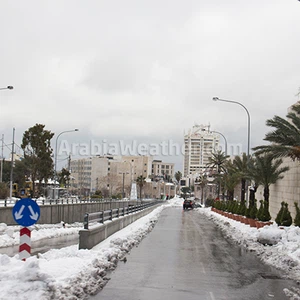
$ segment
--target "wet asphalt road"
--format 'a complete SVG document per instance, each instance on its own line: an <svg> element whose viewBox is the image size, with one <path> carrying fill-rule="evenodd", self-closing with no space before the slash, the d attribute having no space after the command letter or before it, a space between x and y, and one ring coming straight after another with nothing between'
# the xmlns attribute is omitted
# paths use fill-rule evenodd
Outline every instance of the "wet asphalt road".
<svg viewBox="0 0 300 300"><path fill-rule="evenodd" d="M178 208L168 208L163 211L152 232L147 235L141 243L128 254L126 263L119 262L117 269L110 274L111 279L104 288L96 296L89 298L95 300L99 299L112 300L157 300L161 299L184 300L225 300L255 300L274 299L278 300L289 299L282 290L286 288L297 287L296 283L290 280L284 279L283 274L271 267L263 264L254 253L249 252L223 237L222 233L215 224L206 217L194 211L183 211Z"/></svg>

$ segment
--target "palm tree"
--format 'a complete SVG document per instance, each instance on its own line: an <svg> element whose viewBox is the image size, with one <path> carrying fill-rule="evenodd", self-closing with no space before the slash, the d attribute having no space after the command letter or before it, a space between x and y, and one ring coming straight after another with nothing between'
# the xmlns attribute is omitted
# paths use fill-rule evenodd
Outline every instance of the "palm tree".
<svg viewBox="0 0 300 300"><path fill-rule="evenodd" d="M218 197L219 197L221 185L221 174L226 172L226 166L227 158L229 158L229 156L225 155L225 153L220 150L215 153L212 153L212 157L209 157L209 163L206 165L209 167L216 170L217 174L216 179L218 182L217 189Z"/></svg>
<svg viewBox="0 0 300 300"><path fill-rule="evenodd" d="M259 176L256 175L260 173L258 164L256 162L256 156L254 155L249 157L248 168L247 172L247 176L252 182L252 183L249 189L250 193L249 196L249 206L253 206L255 201L255 194L259 186L260 178L259 180Z"/></svg>
<svg viewBox="0 0 300 300"><path fill-rule="evenodd" d="M182 177L182 173L180 171L176 171L178 172L175 172L175 176L174 174L175 178L180 185L180 181Z"/></svg>
<svg viewBox="0 0 300 300"><path fill-rule="evenodd" d="M201 190L201 203L204 204L205 204L204 199L203 201L204 197L204 189L206 186L208 182L207 176L205 173L204 175L200 175L200 176L196 178L195 182L200 184Z"/></svg>
<svg viewBox="0 0 300 300"><path fill-rule="evenodd" d="M237 156L236 155L234 159L233 160L233 164L232 164L234 169L238 175L240 179L241 183L241 202L244 202L245 200L246 183L248 172L248 168L249 160L247 155L245 154L247 153L243 153L242 156L243 157Z"/></svg>
<svg viewBox="0 0 300 300"><path fill-rule="evenodd" d="M179 171L177 171L174 176L175 176L175 178L178 183L178 190L180 190L180 181L182 177L182 173Z"/></svg>
<svg viewBox="0 0 300 300"><path fill-rule="evenodd" d="M265 124L276 129L266 134L264 140L271 142L271 145L266 145L260 146L253 148L258 155L264 153L268 153L272 154L273 158L288 157L294 160L300 160L300 102L292 106L292 109L286 116L288 120L282 118L278 116L274 116L273 119L268 119Z"/></svg>
<svg viewBox="0 0 300 300"><path fill-rule="evenodd" d="M211 168L216 169L217 173L220 174L221 172L225 172L226 170L225 164L227 160L229 157L228 155L224 155L226 154L220 150L215 153L214 154L213 152L211 157L209 157L209 163L206 165Z"/></svg>
<svg viewBox="0 0 300 300"><path fill-rule="evenodd" d="M263 196L268 206L269 204L269 199L270 195L269 188L271 184L275 184L276 182L284 177L283 173L289 170L289 166L281 167L280 166L282 163L282 159L274 159L273 155L269 153L269 154L256 155L255 163L255 167L250 169L250 173L252 177L256 184L264 186L264 191Z"/></svg>
<svg viewBox="0 0 300 300"><path fill-rule="evenodd" d="M234 190L240 179L240 176L233 164L232 160L228 160L224 165L224 170L225 170L224 174L220 178L222 186L223 200L225 197L225 192L227 192L227 196L228 200L233 200L234 198Z"/></svg>
<svg viewBox="0 0 300 300"><path fill-rule="evenodd" d="M139 187L140 197L141 202L142 200L142 190L145 183L145 177L144 177L141 175L137 177L136 182Z"/></svg>

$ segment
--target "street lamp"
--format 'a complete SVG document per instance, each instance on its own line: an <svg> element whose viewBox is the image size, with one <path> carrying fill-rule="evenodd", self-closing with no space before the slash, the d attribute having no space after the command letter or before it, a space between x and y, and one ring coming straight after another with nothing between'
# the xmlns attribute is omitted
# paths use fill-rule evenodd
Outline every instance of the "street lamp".
<svg viewBox="0 0 300 300"><path fill-rule="evenodd" d="M13 88L13 86L9 86L1 88L0 89L0 90L4 90L7 89L12 90Z"/></svg>
<svg viewBox="0 0 300 300"><path fill-rule="evenodd" d="M58 134L57 138L56 136L55 149L55 159L54 174L54 186L56 185L57 173L57 143L58 139L62 134L70 132L75 132L80 130L78 129L72 129L74 130L70 130L64 131ZM55 197L56 199L56 194Z"/></svg>
<svg viewBox="0 0 300 300"><path fill-rule="evenodd" d="M249 112L245 106L241 103L236 101L227 100L221 99L217 97L213 97L213 101L221 101L225 102L234 103L239 105L243 107L245 110L247 114L248 118L248 135L247 152L247 156L249 160L250 144L250 116Z"/></svg>
<svg viewBox="0 0 300 300"><path fill-rule="evenodd" d="M220 132L212 130L211 130L208 132L216 133L220 135L224 138L225 144L225 156L227 156L227 140L225 136ZM205 129L203 129L203 131L208 131Z"/></svg>
<svg viewBox="0 0 300 300"><path fill-rule="evenodd" d="M227 156L227 140L224 135L220 132L216 131L212 131L210 132L216 133L222 136L225 142L225 156Z"/></svg>

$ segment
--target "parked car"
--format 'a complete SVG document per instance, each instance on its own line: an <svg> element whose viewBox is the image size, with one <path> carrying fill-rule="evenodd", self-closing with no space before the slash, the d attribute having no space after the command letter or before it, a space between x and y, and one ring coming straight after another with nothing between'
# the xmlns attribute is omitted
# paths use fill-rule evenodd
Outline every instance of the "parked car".
<svg viewBox="0 0 300 300"><path fill-rule="evenodd" d="M187 199L185 201L184 199L183 205L183 209L186 210L190 208L191 209L193 209L195 204L195 202L193 200Z"/></svg>

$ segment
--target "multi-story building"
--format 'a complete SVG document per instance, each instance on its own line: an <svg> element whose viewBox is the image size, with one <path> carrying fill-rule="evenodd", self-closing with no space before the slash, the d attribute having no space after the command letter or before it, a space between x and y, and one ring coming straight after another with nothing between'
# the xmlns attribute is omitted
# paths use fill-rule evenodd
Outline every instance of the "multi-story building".
<svg viewBox="0 0 300 300"><path fill-rule="evenodd" d="M215 133L210 131L210 126L204 125L194 125L190 131L184 136L185 149L184 158L184 165L183 176L186 177L196 174L201 174L206 169L209 162L209 158L211 158L213 153L219 150L219 135Z"/></svg>
<svg viewBox="0 0 300 300"><path fill-rule="evenodd" d="M104 196L110 196L116 194L126 194L123 196L129 196L131 187L131 183L135 181L137 177L142 176L145 178L150 178L153 173L153 167L152 163L153 159L151 156L120 156L106 155L104 156L97 156L73 160L70 164L71 176L71 188L76 189L79 194L83 196L87 196L91 193L93 193L97 190L100 190ZM161 161L160 166L160 170L164 170L165 174L169 174L173 177L174 164L162 163Z"/></svg>
<svg viewBox="0 0 300 300"><path fill-rule="evenodd" d="M160 160L153 160L152 164L152 168L151 172L154 178L155 177L164 177L173 178L174 176L174 163L167 163L163 162Z"/></svg>

